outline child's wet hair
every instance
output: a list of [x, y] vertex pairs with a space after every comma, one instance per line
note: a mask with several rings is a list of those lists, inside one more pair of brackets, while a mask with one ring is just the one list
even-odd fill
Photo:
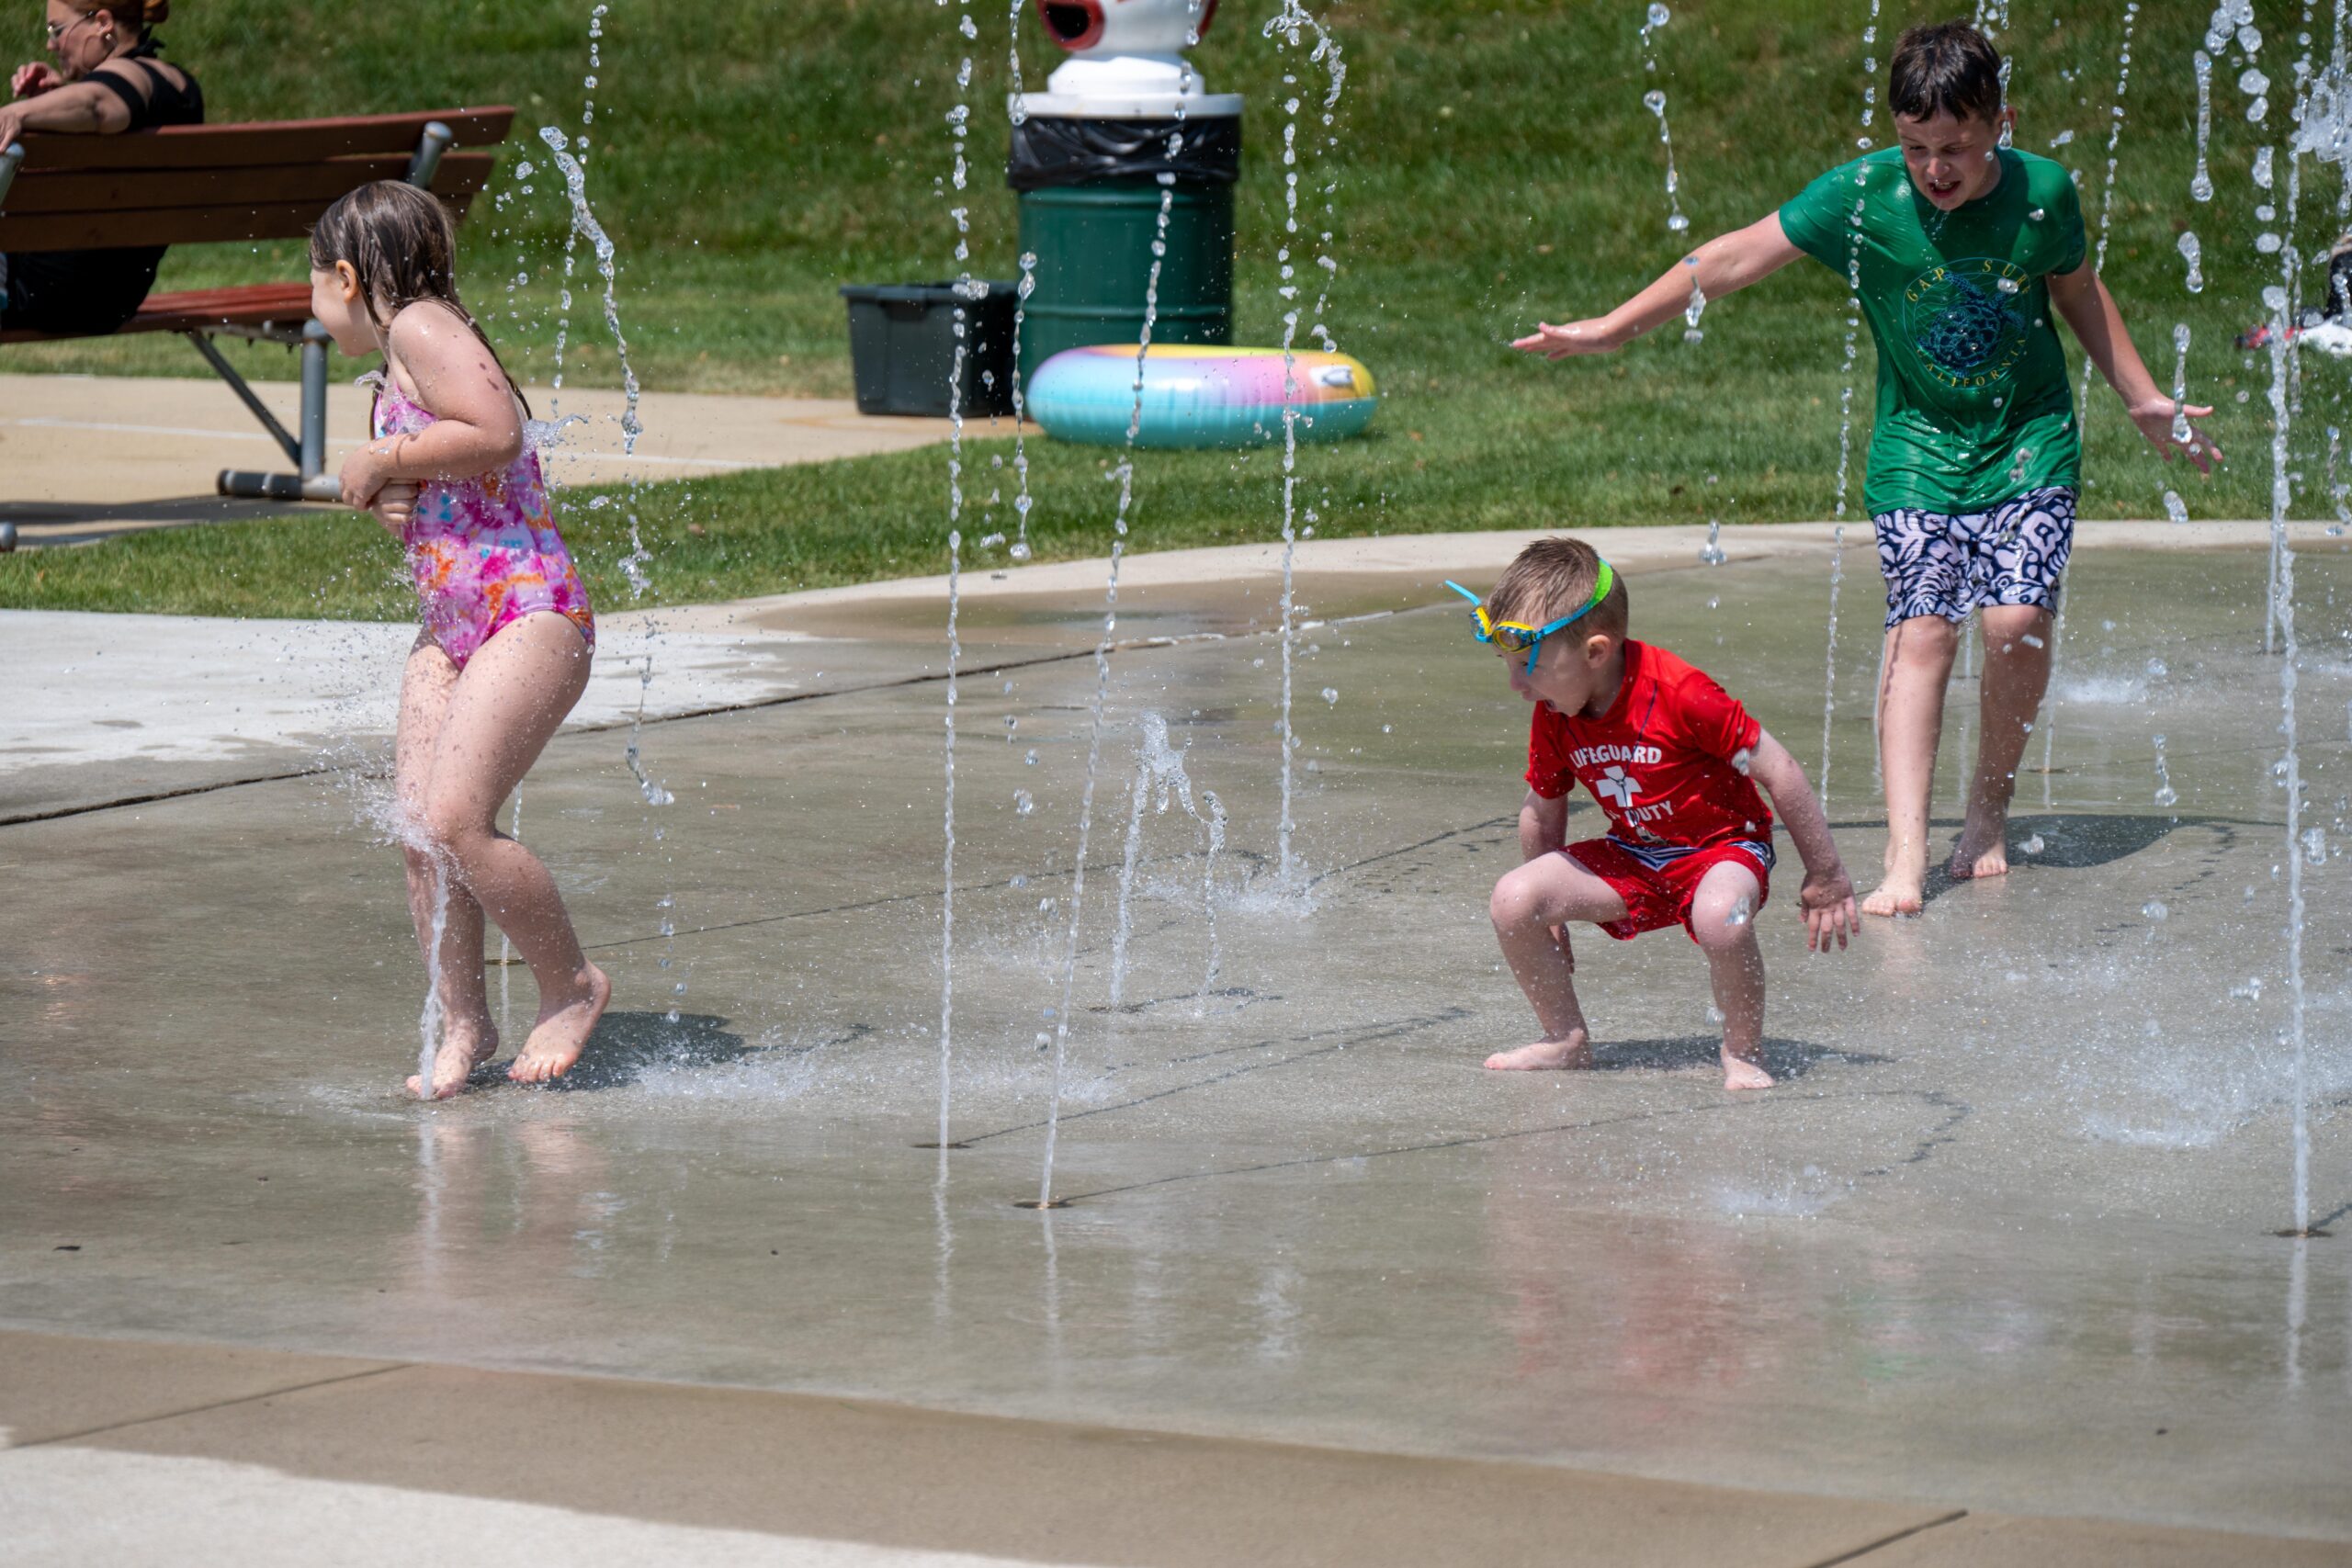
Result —
[[1888, 99], [1894, 116], [1925, 121], [1946, 112], [1960, 119], [1973, 117], [1989, 122], [1998, 118], [2003, 101], [2002, 58], [1985, 36], [1968, 22], [1955, 21], [1910, 28], [1900, 36], [1890, 62]]
[[[1600, 576], [1601, 555], [1583, 540], [1566, 537], [1549, 537], [1531, 542], [1504, 570], [1486, 602], [1489, 615], [1498, 621], [1512, 621], [1538, 626], [1581, 609], [1591, 597]], [[1618, 572], [1607, 598], [1576, 628], [1623, 638], [1630, 625], [1630, 595], [1623, 574]]]
[[430, 299], [455, 310], [482, 344], [519, 400], [524, 397], [485, 333], [461, 302], [454, 276], [456, 241], [454, 222], [441, 202], [429, 193], [403, 181], [383, 180], [356, 187], [331, 204], [310, 232], [309, 265], [316, 271], [332, 272], [339, 262], [354, 268], [367, 309], [380, 333], [389, 333], [392, 321], [409, 305]]

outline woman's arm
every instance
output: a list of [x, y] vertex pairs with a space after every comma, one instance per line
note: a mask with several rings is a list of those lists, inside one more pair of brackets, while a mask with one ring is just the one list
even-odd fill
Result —
[[503, 469], [523, 452], [524, 432], [514, 393], [487, 346], [451, 309], [424, 301], [406, 308], [395, 320], [389, 334], [388, 374], [404, 370], [417, 403], [435, 415], [435, 423], [420, 432], [372, 440], [347, 458], [341, 472], [345, 503], [365, 509], [387, 481], [464, 479]]
[[20, 132], [28, 130], [79, 134], [115, 134], [129, 129], [131, 113], [117, 91], [94, 78], [62, 85], [38, 87], [34, 96], [0, 107], [0, 148], [16, 140]]
[[1536, 333], [1515, 341], [1512, 346], [1556, 360], [1570, 355], [1612, 351], [1688, 310], [1695, 285], [1709, 302], [1747, 287], [1800, 258], [1804, 254], [1788, 237], [1776, 212], [1746, 228], [1708, 240], [1641, 292], [1605, 316], [1564, 325], [1540, 324]]
[[[2210, 473], [2222, 455], [2211, 438], [2187, 420], [2211, 416], [2211, 407], [2177, 403], [2160, 390], [2133, 345], [2114, 299], [2088, 260], [2072, 273], [2050, 275], [2047, 281], [2052, 299], [2092, 361], [2126, 405], [2127, 414], [2168, 463], [2177, 450], [2186, 453], [2202, 472]], [[2177, 434], [2184, 427], [2188, 431], [2185, 441]]]

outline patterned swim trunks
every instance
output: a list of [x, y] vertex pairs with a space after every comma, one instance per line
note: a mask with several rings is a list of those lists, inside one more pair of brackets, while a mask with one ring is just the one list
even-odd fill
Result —
[[2003, 502], [1986, 512], [1955, 514], [1900, 507], [1873, 516], [1881, 569], [1887, 585], [1887, 628], [1915, 616], [1939, 615], [1957, 625], [1985, 605], [2024, 605], [2052, 609], [2073, 543], [2076, 497], [2072, 488], [2048, 486]]

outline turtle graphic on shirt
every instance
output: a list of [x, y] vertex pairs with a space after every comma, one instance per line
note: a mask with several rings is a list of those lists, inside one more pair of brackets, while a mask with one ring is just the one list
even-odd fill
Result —
[[1971, 257], [1946, 263], [1921, 273], [1903, 291], [1903, 325], [1928, 375], [1951, 389], [1979, 389], [2006, 382], [2029, 347], [2028, 323], [2019, 310], [2030, 278], [2023, 269], [2000, 257]]

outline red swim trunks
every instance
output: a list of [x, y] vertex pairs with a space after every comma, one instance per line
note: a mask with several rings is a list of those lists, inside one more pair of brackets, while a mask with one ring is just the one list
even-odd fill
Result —
[[1769, 875], [1775, 857], [1769, 840], [1738, 840], [1695, 848], [1675, 846], [1633, 849], [1611, 837], [1579, 841], [1558, 851], [1609, 885], [1627, 905], [1624, 918], [1601, 924], [1599, 929], [1614, 938], [1626, 941], [1644, 932], [1679, 924], [1689, 931], [1690, 910], [1700, 884], [1710, 870], [1728, 860], [1753, 872], [1759, 886], [1756, 909], [1759, 913], [1769, 895]]

